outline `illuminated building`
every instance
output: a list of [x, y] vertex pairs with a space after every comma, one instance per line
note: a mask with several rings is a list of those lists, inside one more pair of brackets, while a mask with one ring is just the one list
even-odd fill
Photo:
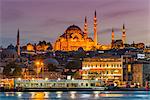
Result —
[[55, 45], [54, 48], [56, 50], [69, 51], [78, 50], [81, 46], [84, 50], [88, 50], [87, 51], [92, 49], [94, 45], [94, 40], [93, 42], [92, 38], [88, 37], [86, 32], [85, 34], [79, 27], [75, 25], [72, 25], [68, 27], [64, 34], [59, 37], [56, 41], [54, 45]]
[[114, 49], [123, 49], [125, 47], [126, 43], [126, 34], [125, 25], [123, 23], [122, 32], [122, 39], [114, 40], [114, 29], [112, 29], [112, 37], [111, 48]]
[[94, 22], [94, 40], [93, 42], [92, 38], [88, 37], [87, 21], [86, 17], [85, 16], [84, 32], [77, 26], [75, 25], [71, 25], [73, 26], [68, 27], [64, 34], [59, 37], [59, 39], [57, 39], [55, 45], [54, 49], [56, 50], [69, 51], [77, 50], [81, 47], [85, 50], [87, 51], [92, 49], [93, 48], [97, 46], [94, 44], [97, 44], [97, 34], [96, 23], [97, 25], [96, 21], [97, 23], [96, 18], [96, 13], [95, 11]]
[[88, 36], [87, 20], [86, 16], [85, 19], [84, 28], [84, 32], [80, 29], [82, 28], [77, 27], [79, 26], [73, 25], [69, 26], [64, 33], [64, 34], [61, 35], [56, 41], [54, 45], [54, 50], [70, 51], [75, 51], [79, 49], [79, 48], [83, 48], [86, 52], [87, 51], [91, 50], [95, 48], [97, 49], [97, 23], [96, 12], [95, 10], [94, 23], [94, 40]]
[[27, 47], [27, 51], [34, 51], [34, 45], [33, 45], [30, 43], [28, 43], [26, 47]]
[[34, 45], [30, 43], [29, 42], [26, 46], [27, 51], [45, 51], [50, 49], [51, 51], [52, 48], [50, 43], [51, 42], [47, 43], [44, 41], [41, 42], [41, 41], [36, 45], [35, 43]]
[[98, 58], [94, 57], [96, 58], [84, 58], [82, 64], [82, 79], [96, 79], [94, 78], [100, 79], [107, 83], [111, 82], [115, 82], [119, 84], [120, 84], [121, 81], [122, 83], [123, 77], [123, 68], [122, 61], [120, 57], [96, 57]]
[[97, 19], [96, 12], [95, 10], [94, 17], [94, 21], [93, 26], [94, 24], [93, 31], [94, 29], [93, 39], [88, 36], [88, 30], [87, 17], [85, 17], [84, 30], [85, 31], [80, 30], [82, 29], [75, 25], [73, 25], [69, 26], [65, 31], [64, 34], [63, 34], [58, 38], [54, 44], [54, 50], [57, 51], [57, 50], [64, 51], [76, 51], [80, 48], [82, 48], [86, 51], [95, 50], [99, 49], [100, 50], [118, 49], [122, 49], [124, 48], [124, 44], [126, 44], [126, 33], [125, 26], [123, 23], [122, 34], [122, 39], [118, 40], [114, 40], [114, 31], [112, 28], [112, 42], [110, 44], [106, 45], [99, 44], [98, 41], [97, 24]]

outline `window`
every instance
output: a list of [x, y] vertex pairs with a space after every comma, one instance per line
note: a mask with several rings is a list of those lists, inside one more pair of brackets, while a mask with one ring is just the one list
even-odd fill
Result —
[[97, 67], [97, 64], [94, 66]]
[[119, 64], [117, 64], [117, 67], [119, 67]]
[[108, 63], [107, 66], [108, 68]]
[[106, 75], [107, 74], [110, 72], [106, 71]]
[[128, 72], [131, 72], [131, 65], [129, 63], [128, 68]]
[[81, 83], [81, 86], [83, 86], [83, 83]]
[[88, 86], [88, 83], [86, 83], [86, 86]]
[[105, 64], [103, 64], [103, 67], [105, 67]]

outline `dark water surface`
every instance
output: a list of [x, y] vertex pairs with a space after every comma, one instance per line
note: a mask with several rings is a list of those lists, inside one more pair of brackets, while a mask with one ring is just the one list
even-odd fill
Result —
[[0, 100], [29, 100], [27, 99], [32, 100], [56, 100], [54, 99], [61, 100], [73, 100], [71, 99], [78, 100], [99, 100], [97, 99], [102, 100], [150, 100], [150, 91], [72, 91], [66, 92], [58, 91], [56, 92], [0, 92]]

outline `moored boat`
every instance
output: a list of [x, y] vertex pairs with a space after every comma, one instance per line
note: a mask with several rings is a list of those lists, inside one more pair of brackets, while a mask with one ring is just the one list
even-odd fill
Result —
[[44, 79], [46, 80], [42, 79], [33, 79], [31, 80], [24, 79], [20, 80], [15, 80], [14, 83], [14, 88], [19, 91], [59, 91], [57, 90], [66, 91], [90, 91], [101, 90], [99, 91], [107, 89], [108, 88], [104, 87], [104, 83], [100, 80], [67, 80], [61, 79], [63, 80], [52, 80]]

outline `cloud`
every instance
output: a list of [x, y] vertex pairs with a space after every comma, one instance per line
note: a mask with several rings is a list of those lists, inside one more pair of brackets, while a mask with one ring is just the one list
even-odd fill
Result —
[[[112, 28], [106, 28], [108, 29], [103, 29], [100, 31], [98, 31], [98, 33], [103, 34], [111, 34], [112, 30]], [[113, 28], [115, 33], [121, 33], [121, 28]]]
[[144, 9], [137, 9], [129, 10], [131, 9], [127, 10], [122, 10], [118, 11], [110, 12], [104, 15], [104, 17], [110, 17], [108, 18], [118, 17], [122, 17], [130, 14], [134, 14], [138, 12], [144, 11]]

